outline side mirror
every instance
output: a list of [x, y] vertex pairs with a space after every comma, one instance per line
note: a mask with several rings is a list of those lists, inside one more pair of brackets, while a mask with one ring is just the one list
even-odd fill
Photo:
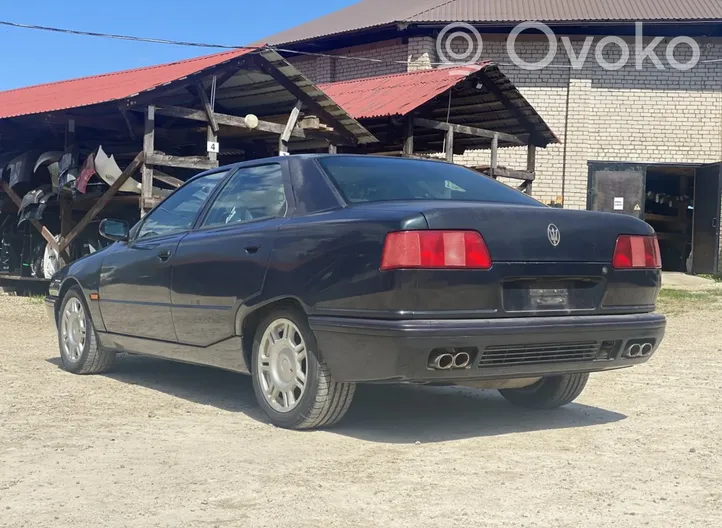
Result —
[[100, 235], [107, 239], [114, 241], [128, 241], [129, 237], [129, 227], [128, 223], [122, 220], [112, 219], [103, 219], [99, 226], [99, 231]]

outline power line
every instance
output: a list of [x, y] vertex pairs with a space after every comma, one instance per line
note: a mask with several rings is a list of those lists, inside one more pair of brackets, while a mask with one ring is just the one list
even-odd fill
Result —
[[122, 35], [83, 31], [70, 29], [17, 23], [8, 21], [0, 21], [0, 25], [26, 29], [40, 30], [45, 31], [86, 36], [132, 41], [161, 44], [208, 48], [235, 49], [255, 49], [254, 47], [244, 46], [233, 46], [218, 44], [203, 43], [150, 38]]
[[[257, 46], [227, 45], [221, 44], [171, 40], [85, 31], [54, 27], [20, 23], [0, 20], [0, 25], [17, 28], [38, 30], [58, 33], [149, 43], [215, 49], [242, 50], [257, 50], [270, 49], [278, 52], [304, 56], [336, 59], [394, 65], [403, 65], [408, 66], [409, 61], [401, 61], [358, 56], [332, 54], [294, 50], [272, 46]], [[428, 62], [428, 66], [469, 66], [463, 62], [458, 64], [448, 62]], [[557, 64], [551, 64], [544, 67], [555, 69], [573, 69], [573, 65]], [[704, 64], [722, 64], [722, 59], [705, 59], [698, 62]], [[498, 66], [517, 66], [517, 64], [497, 62]]]

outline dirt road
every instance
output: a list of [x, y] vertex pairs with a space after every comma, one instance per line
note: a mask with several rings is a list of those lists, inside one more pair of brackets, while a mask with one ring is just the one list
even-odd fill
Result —
[[579, 403], [551, 412], [526, 412], [510, 406], [493, 391], [383, 386], [361, 387], [346, 419], [329, 431], [291, 432], [267, 426], [256, 406], [249, 378], [214, 370], [141, 358], [121, 358], [113, 374], [79, 377], [60, 370], [56, 342], [37, 300], [0, 296], [0, 526], [24, 526], [321, 527], [632, 526], [722, 526], [722, 312], [708, 296], [690, 299], [686, 296], [671, 299], [668, 337], [652, 362], [639, 368], [593, 376]]

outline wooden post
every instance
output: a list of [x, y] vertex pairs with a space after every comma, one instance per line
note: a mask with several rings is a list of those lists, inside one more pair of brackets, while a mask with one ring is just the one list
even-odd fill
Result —
[[60, 234], [61, 238], [66, 236], [72, 228], [72, 207], [70, 201], [64, 196], [60, 196], [58, 202], [59, 202], [60, 218], [61, 227], [60, 228]]
[[496, 133], [492, 138], [491, 147], [491, 160], [490, 167], [491, 165], [492, 175], [493, 175], [498, 166], [498, 145], [499, 137]]
[[303, 103], [299, 99], [293, 108], [283, 131], [279, 139], [279, 154], [281, 155], [288, 154], [288, 142], [290, 139], [292, 132], [296, 126]]
[[153, 175], [153, 167], [148, 162], [155, 149], [154, 143], [155, 127], [155, 105], [148, 105], [145, 116], [145, 124], [143, 146], [144, 160], [141, 171], [142, 178], [141, 185], [142, 187], [140, 201], [140, 205], [141, 215], [144, 215], [146, 210], [145, 202], [152, 199]]
[[123, 107], [119, 105], [119, 110], [123, 118], [125, 123], [131, 140], [134, 141], [136, 140], [136, 135], [134, 130], [133, 125], [128, 114], [128, 111]]
[[446, 131], [446, 161], [452, 163], [454, 158], [454, 128], [452, 127]]
[[[530, 143], [528, 146], [527, 155], [527, 172], [534, 174], [536, 170], [536, 145]], [[532, 192], [532, 181], [528, 181], [526, 187], [526, 193], [531, 196]]]
[[67, 151], [75, 146], [76, 140], [75, 134], [76, 130], [76, 124], [74, 119], [69, 119], [66, 126], [64, 147], [66, 152]]
[[[218, 137], [216, 133], [215, 134], [211, 125], [207, 126], [207, 142], [211, 142], [215, 143], [218, 141]], [[208, 150], [208, 159], [215, 162], [218, 158], [218, 152]]]
[[403, 156], [413, 156], [414, 152], [414, 122], [412, 118], [407, 118], [405, 125], [404, 134]]

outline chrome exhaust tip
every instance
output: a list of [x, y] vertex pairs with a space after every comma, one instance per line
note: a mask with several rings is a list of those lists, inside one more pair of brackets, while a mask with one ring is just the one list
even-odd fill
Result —
[[632, 358], [635, 358], [640, 356], [642, 352], [642, 348], [640, 344], [632, 344], [628, 349], [628, 356]]
[[453, 359], [453, 367], [459, 369], [466, 368], [469, 364], [471, 359], [469, 354], [465, 352], [460, 352], [455, 355]]
[[442, 370], [447, 370], [451, 369], [454, 365], [454, 356], [449, 353], [441, 353], [433, 360], [432, 364], [435, 369]]
[[653, 345], [650, 343], [645, 343], [645, 344], [641, 346], [641, 355], [643, 356], [647, 356], [651, 353], [653, 349]]

